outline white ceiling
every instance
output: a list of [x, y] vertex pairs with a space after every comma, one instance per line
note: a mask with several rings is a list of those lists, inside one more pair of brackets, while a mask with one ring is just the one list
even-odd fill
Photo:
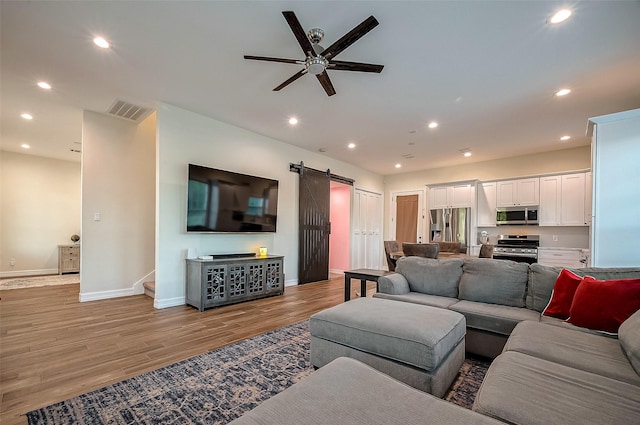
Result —
[[[573, 147], [590, 143], [584, 132], [589, 117], [640, 107], [640, 1], [409, 1], [227, 1], [129, 1], [71, 2], [1, 1], [1, 59], [2, 149], [78, 161], [80, 156], [69, 149], [81, 145], [82, 109], [103, 112], [118, 98], [152, 108], [159, 100], [313, 151], [384, 174], [390, 174]], [[280, 11], [293, 9], [305, 30], [315, 27], [325, 30], [325, 48], [372, 14], [381, 24], [339, 55], [340, 60], [384, 64], [382, 74], [328, 71], [338, 94], [328, 98], [317, 80], [308, 74], [277, 93], [271, 90], [300, 69], [298, 65], [243, 60], [243, 54], [303, 59], [302, 51], [283, 17]], [[568, 4], [574, 10], [571, 19], [555, 27], [544, 23], [551, 13]], [[109, 40], [113, 47], [105, 52], [91, 42], [96, 34]], [[571, 87], [572, 93], [562, 99], [552, 96], [560, 87]], [[47, 80], [54, 88], [46, 93], [34, 85], [39, 80]], [[295, 128], [286, 123], [292, 114], [301, 120]], [[471, 148], [474, 156], [464, 159], [458, 151]], [[19, 117], [25, 111], [36, 117], [28, 123]], [[425, 127], [433, 119], [441, 124], [435, 131]], [[558, 140], [565, 133], [572, 137], [567, 143]], [[349, 141], [358, 144], [355, 150], [346, 149]], [[23, 142], [32, 145], [29, 151], [19, 148]]]

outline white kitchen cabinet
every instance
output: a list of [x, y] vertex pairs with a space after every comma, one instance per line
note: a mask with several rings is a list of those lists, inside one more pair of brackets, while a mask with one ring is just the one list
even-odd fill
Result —
[[591, 226], [592, 216], [592, 172], [586, 172], [585, 175], [585, 200], [584, 221], [586, 226]]
[[454, 208], [460, 208], [471, 207], [473, 203], [473, 192], [471, 184], [456, 184], [458, 185], [446, 186], [437, 186], [429, 187], [429, 209]]
[[477, 185], [477, 227], [496, 227], [496, 182], [484, 182]]
[[500, 207], [523, 206], [537, 206], [539, 203], [539, 189], [540, 179], [536, 177], [537, 178], [532, 178], [513, 180], [501, 181], [497, 182], [497, 206]]
[[561, 225], [568, 226], [584, 226], [588, 224], [585, 221], [585, 173], [576, 173], [574, 174], [562, 175], [561, 208]]
[[586, 216], [591, 214], [587, 212], [587, 208], [586, 179], [586, 173], [574, 173], [570, 174], [540, 177], [540, 192], [539, 221], [540, 226], [585, 226], [589, 225], [589, 221], [585, 220]]
[[561, 176], [546, 176], [540, 178], [540, 202], [538, 214], [539, 222], [539, 226], [559, 226], [561, 221], [561, 191], [562, 180]]
[[555, 248], [538, 248], [538, 257], [537, 262], [542, 265], [560, 267], [580, 268], [586, 266], [582, 260], [584, 260], [584, 256], [581, 249]]

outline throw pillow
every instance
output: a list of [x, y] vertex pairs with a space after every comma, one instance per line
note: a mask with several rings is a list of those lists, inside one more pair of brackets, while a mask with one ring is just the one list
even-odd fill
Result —
[[555, 283], [552, 291], [551, 298], [545, 309], [543, 310], [542, 315], [562, 319], [564, 320], [570, 317], [570, 310], [574, 297], [582, 278], [569, 270], [563, 269], [558, 276]]
[[640, 279], [597, 280], [587, 276], [581, 282], [576, 291], [570, 311], [570, 316], [567, 322], [577, 326], [613, 333], [617, 333], [620, 326], [623, 322], [640, 309]]

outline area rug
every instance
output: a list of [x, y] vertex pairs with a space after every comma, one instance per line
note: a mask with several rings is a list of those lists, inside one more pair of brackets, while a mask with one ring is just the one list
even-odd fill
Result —
[[[308, 321], [304, 321], [171, 365], [53, 405], [26, 413], [30, 424], [225, 424], [314, 372], [309, 360], [310, 344]], [[447, 396], [450, 401], [470, 408], [476, 390], [489, 362], [465, 362], [460, 375]]]
[[57, 275], [34, 276], [30, 277], [8, 278], [0, 279], [0, 290], [18, 289], [36, 287], [50, 286], [57, 285], [76, 284], [80, 282], [80, 275], [77, 273], [73, 274]]

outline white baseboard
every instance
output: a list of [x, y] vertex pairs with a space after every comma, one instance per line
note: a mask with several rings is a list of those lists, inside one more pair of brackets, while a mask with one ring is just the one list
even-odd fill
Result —
[[345, 270], [335, 269], [330, 269], [329, 272], [335, 274], [344, 274]]
[[154, 308], [158, 309], [162, 309], [171, 307], [182, 306], [186, 303], [185, 297], [177, 297], [173, 298], [165, 299], [160, 299], [154, 298]]
[[93, 292], [79, 294], [79, 301], [83, 302], [107, 299], [128, 296], [137, 295], [134, 291], [133, 286], [132, 288], [113, 290]]
[[285, 280], [285, 284], [284, 285], [285, 287], [290, 286], [294, 286], [298, 285], [298, 280], [296, 279], [291, 279], [289, 280]]
[[58, 268], [54, 268], [52, 269], [42, 269], [32, 270], [10, 271], [0, 272], [0, 278], [8, 278], [30, 276], [34, 276], [47, 275], [58, 274]]
[[[154, 270], [143, 277], [133, 284], [131, 288], [94, 292], [80, 293], [79, 300], [81, 302], [98, 300], [144, 294], [144, 290], [143, 283], [145, 282], [154, 276], [155, 270]], [[82, 283], [81, 288], [82, 290]]]

